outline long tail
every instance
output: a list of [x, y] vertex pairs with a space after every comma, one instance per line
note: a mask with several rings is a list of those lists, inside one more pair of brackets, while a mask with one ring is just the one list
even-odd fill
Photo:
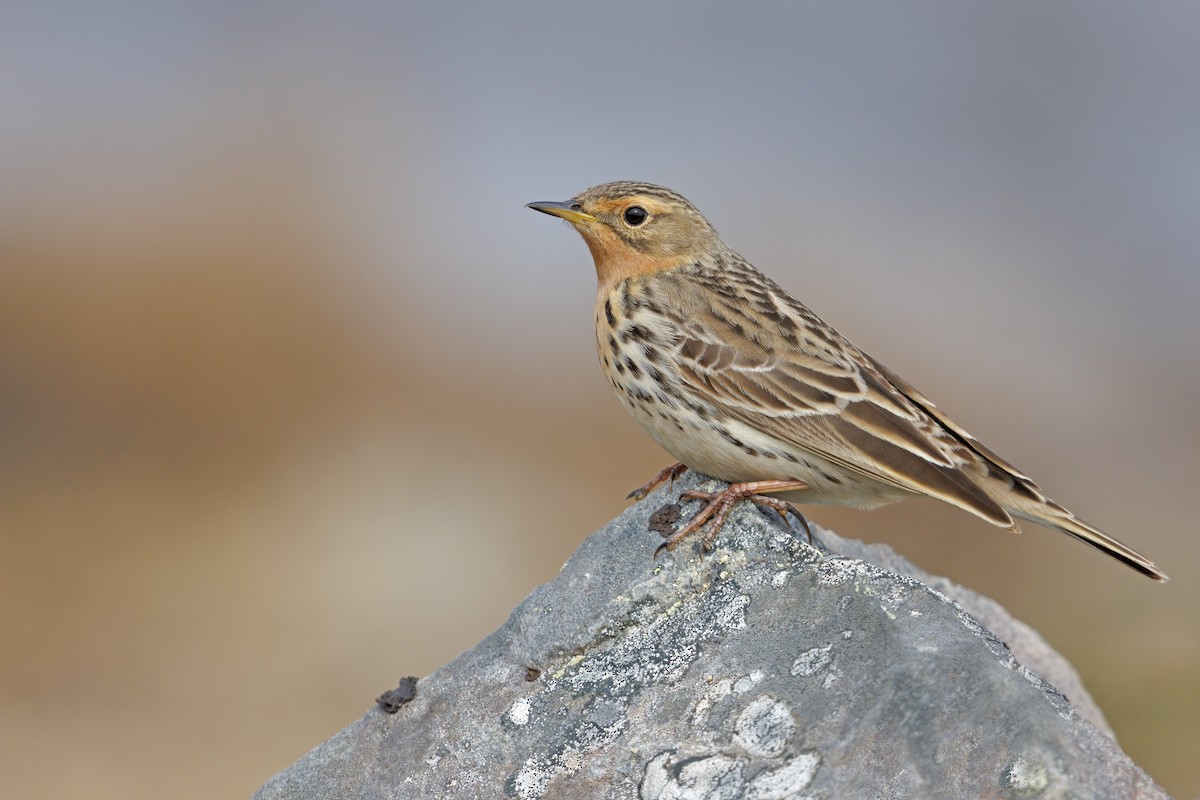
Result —
[[1028, 510], [1009, 509], [1012, 515], [1058, 530], [1092, 546], [1152, 579], [1165, 582], [1169, 579], [1153, 562], [1119, 541], [1079, 518], [1064, 509], [1060, 513], [1055, 504], [1047, 508], [1043, 514], [1037, 515]]
[[[910, 384], [877, 362], [872, 363], [900, 391], [980, 457], [977, 463], [981, 473], [970, 479], [986, 492], [992, 500], [1009, 515], [1034, 522], [1063, 532], [1098, 549], [1148, 577], [1160, 581], [1168, 580], [1167, 576], [1145, 557], [1081, 519], [1047, 497], [1030, 478], [1002, 459], [959, 426]], [[1007, 520], [988, 513], [988, 507], [961, 502], [961, 498], [941, 496], [940, 499], [964, 509], [1002, 528]], [[1008, 530], [1018, 530], [1015, 525]]]

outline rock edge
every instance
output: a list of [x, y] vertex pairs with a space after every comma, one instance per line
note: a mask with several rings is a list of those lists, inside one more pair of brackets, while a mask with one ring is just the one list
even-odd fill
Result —
[[255, 798], [643, 798], [650, 799], [847, 797], [1166, 798], [1166, 794], [1121, 751], [1074, 670], [1035, 633], [988, 599], [921, 571], [885, 547], [854, 542], [817, 528], [812, 547], [779, 517], [742, 503], [730, 517], [713, 552], [700, 558], [692, 541], [652, 561], [657, 538], [646, 531], [650, 516], [685, 488], [721, 486], [689, 474], [670, 491], [662, 488], [586, 540], [553, 580], [531, 592], [500, 629], [417, 684], [416, 697], [391, 715], [375, 708], [263, 785]]

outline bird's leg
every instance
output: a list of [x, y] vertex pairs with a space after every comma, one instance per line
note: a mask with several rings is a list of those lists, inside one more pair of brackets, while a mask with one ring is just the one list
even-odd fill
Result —
[[766, 495], [771, 492], [789, 491], [807, 488], [807, 484], [797, 480], [767, 480], [732, 484], [721, 492], [684, 491], [680, 499], [698, 499], [708, 501], [706, 506], [699, 511], [688, 524], [679, 529], [656, 548], [655, 555], [664, 550], [672, 550], [678, 542], [704, 525], [710, 518], [714, 518], [713, 525], [702, 541], [701, 552], [707, 552], [736, 502], [747, 499], [757, 504], [775, 509], [785, 516], [790, 511], [798, 516], [811, 537], [807, 521], [786, 502]]
[[662, 470], [650, 481], [641, 487], [631, 492], [627, 495], [627, 499], [632, 499], [636, 501], [640, 501], [650, 494], [652, 491], [664, 482], [668, 480], [672, 482], [688, 469], [683, 463], [677, 463]]

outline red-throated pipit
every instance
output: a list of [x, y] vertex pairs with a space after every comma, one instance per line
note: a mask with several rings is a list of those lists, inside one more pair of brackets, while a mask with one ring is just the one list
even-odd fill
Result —
[[687, 467], [733, 484], [718, 493], [689, 492], [684, 495], [709, 501], [699, 514], [664, 542], [667, 549], [714, 517], [701, 549], [709, 547], [734, 502], [746, 499], [787, 512], [787, 501], [873, 508], [914, 495], [928, 495], [958, 507], [1004, 529], [1019, 532], [1018, 517], [1068, 533], [1153, 578], [1166, 580], [1152, 562], [1047, 498], [1033, 481], [978, 442], [910, 384], [866, 354], [727, 246], [693, 204], [672, 190], [646, 183], [616, 182], [590, 188], [568, 202], [534, 202], [528, 207], [566, 220], [582, 235], [593, 256], [598, 279], [595, 321], [600, 360], [621, 401], [650, 436], [680, 462], [633, 494], [640, 497]]

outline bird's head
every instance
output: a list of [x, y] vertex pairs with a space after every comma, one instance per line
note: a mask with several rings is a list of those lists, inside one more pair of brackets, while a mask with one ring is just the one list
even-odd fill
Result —
[[652, 274], [694, 262], [723, 245], [712, 226], [690, 202], [672, 190], [651, 184], [634, 182], [613, 182], [590, 188], [566, 202], [531, 202], [528, 207], [566, 220], [582, 235], [593, 256], [599, 281], [603, 285], [638, 275]]

